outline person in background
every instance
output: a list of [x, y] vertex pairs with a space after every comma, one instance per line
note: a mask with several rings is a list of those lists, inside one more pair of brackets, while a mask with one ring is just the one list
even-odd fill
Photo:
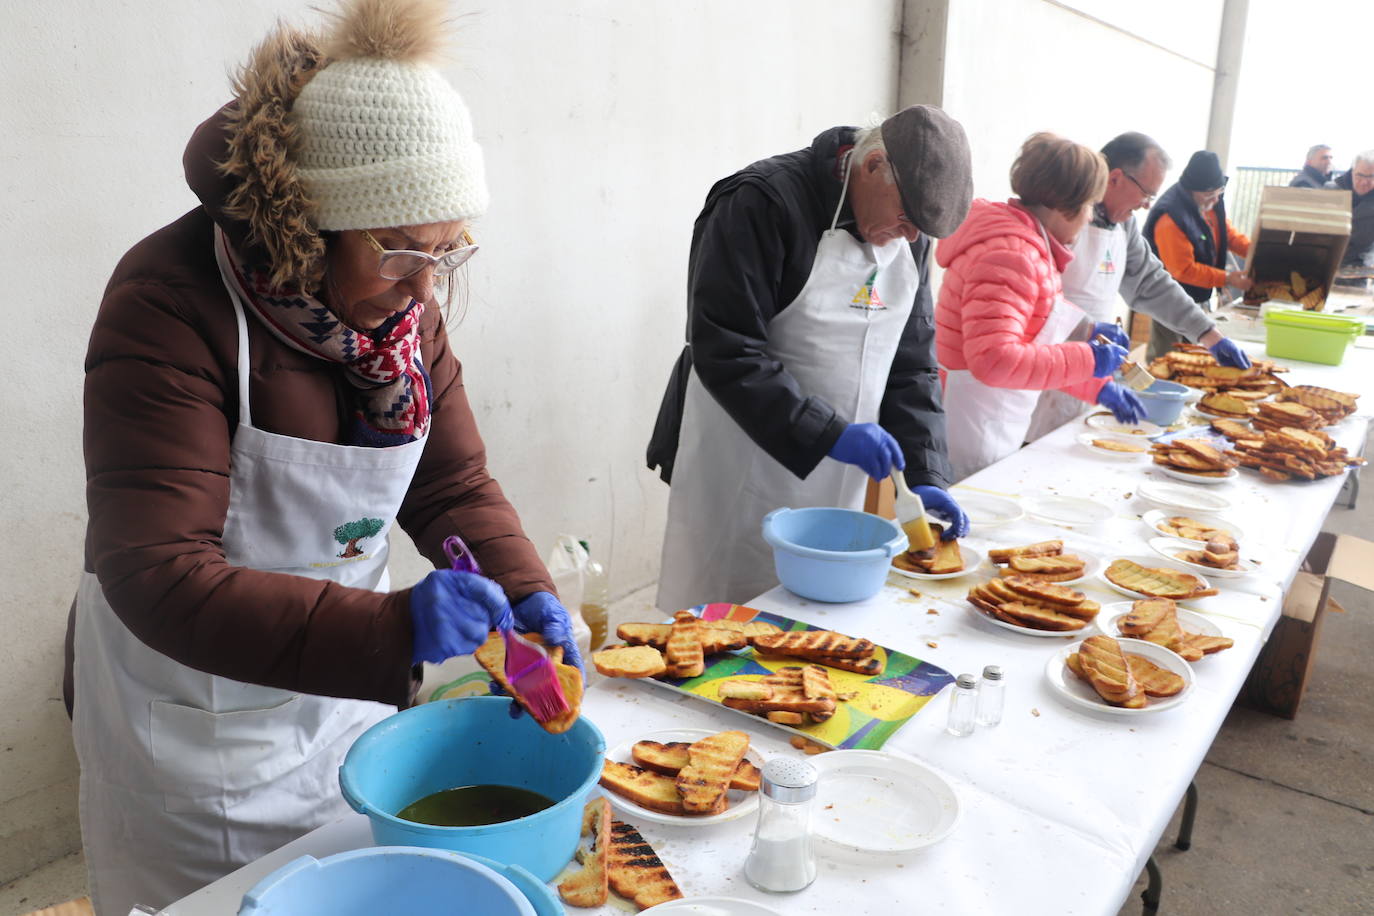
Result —
[[[1253, 285], [1243, 270], [1226, 270], [1228, 252], [1244, 258], [1250, 247], [1250, 240], [1231, 225], [1225, 214], [1224, 189], [1227, 181], [1215, 152], [1202, 150], [1194, 153], [1179, 178], [1154, 204], [1145, 222], [1143, 234], [1162, 264], [1195, 302], [1208, 312], [1216, 290], [1229, 287], [1244, 291]], [[1152, 359], [1170, 350], [1181, 338], [1179, 334], [1156, 319], [1153, 323], [1147, 357]]]
[[1124, 347], [1105, 339], [1070, 340], [1078, 328], [1091, 320], [1062, 295], [1061, 272], [1074, 259], [1070, 247], [1088, 223], [1108, 181], [1108, 168], [1102, 156], [1089, 148], [1044, 131], [1027, 138], [1010, 172], [1011, 186], [1017, 197], [1004, 203], [976, 199], [964, 224], [936, 247], [937, 262], [946, 270], [936, 310], [936, 350], [943, 373], [950, 460], [955, 479], [961, 479], [1015, 452], [1024, 442], [1040, 392], [1057, 388], [1085, 403], [1106, 405], [1121, 422], [1138, 422], [1145, 413], [1136, 394], [1109, 379], [1128, 354]]
[[[1133, 212], [1151, 205], [1161, 186], [1171, 161], [1159, 144], [1144, 134], [1129, 131], [1112, 139], [1101, 150], [1109, 171], [1103, 199], [1095, 206], [1092, 222], [1081, 232], [1071, 248], [1074, 256], [1062, 273], [1064, 297], [1088, 315], [1070, 339], [1086, 340], [1100, 332], [1127, 349], [1130, 340], [1114, 323], [1119, 296], [1131, 310], [1150, 316], [1171, 330], [1208, 347], [1222, 365], [1248, 368], [1251, 360], [1239, 346], [1219, 332], [1211, 318], [1168, 273], [1142, 236]], [[1031, 442], [1083, 413], [1084, 402], [1060, 391], [1048, 390], [1040, 396], [1027, 438]]]
[[1341, 266], [1365, 277], [1374, 276], [1374, 148], [1357, 154], [1350, 169], [1335, 180], [1333, 187], [1351, 192], [1352, 219], [1351, 232]]
[[1290, 187], [1321, 189], [1328, 187], [1332, 177], [1332, 168], [1333, 158], [1331, 147], [1320, 144], [1311, 147], [1308, 151], [1305, 163], [1302, 169], [1289, 183]]
[[[542, 563], [485, 462], [485, 452], [441, 313], [453, 272], [476, 251], [466, 228], [488, 205], [483, 159], [463, 100], [432, 63], [443, 55], [445, 4], [431, 0], [348, 0], [327, 37], [281, 26], [262, 43], [235, 79], [234, 100], [195, 130], [182, 161], [199, 206], [134, 245], [114, 270], [92, 330], [86, 362], [84, 428], [88, 514], [85, 561], [68, 634], [74, 741], [80, 764], [80, 817], [89, 885], [98, 916], [126, 916], [136, 902], [161, 908], [350, 810], [338, 790], [338, 767], [358, 734], [413, 701], [418, 664], [472, 653], [495, 627], [538, 632], [578, 661], [568, 619]], [[438, 569], [412, 588], [390, 592], [386, 557], [395, 522]], [[455, 533], [465, 539], [489, 578], [450, 569], [442, 544]]]
[[969, 148], [963, 128], [937, 107], [912, 106], [867, 130], [836, 126], [818, 135], [807, 149], [765, 159], [715, 183], [695, 224], [688, 267], [688, 340], [666, 390], [646, 458], [671, 485], [657, 606], [670, 612], [705, 602], [743, 602], [776, 585], [774, 563], [760, 532], [763, 515], [779, 507], [863, 507], [869, 479], [881, 480], [898, 467], [932, 513], [946, 520], [945, 537], [962, 536], [970, 527], [967, 517], [945, 490], [952, 479], [945, 453], [945, 422], [934, 355], [928, 264], [929, 239], [951, 233], [966, 215], [972, 190]]

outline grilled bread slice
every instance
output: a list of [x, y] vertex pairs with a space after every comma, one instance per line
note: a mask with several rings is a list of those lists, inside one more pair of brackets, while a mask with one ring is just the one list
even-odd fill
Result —
[[828, 674], [824, 668], [817, 665], [807, 665], [801, 671], [801, 683], [803, 694], [809, 698], [836, 698], [836, 693], [831, 684]]
[[751, 643], [755, 648], [771, 653], [806, 658], [819, 655], [858, 658], [871, 655], [875, 647], [873, 643], [866, 639], [849, 637], [830, 630], [811, 630], [807, 631], [790, 631], [751, 637]]
[[1071, 656], [1070, 667], [1087, 680], [1104, 700], [1112, 704], [1135, 708], [1144, 707], [1145, 695], [1138, 685], [1119, 642], [1107, 636], [1088, 637], [1080, 646], [1079, 651]]
[[846, 658], [822, 655], [815, 655], [808, 659], [816, 663], [829, 667], [869, 676], [881, 675], [885, 669], [885, 660], [875, 655], [859, 658]]
[[1108, 579], [1124, 588], [1153, 597], [1185, 598], [1216, 594], [1216, 589], [1205, 589], [1196, 576], [1167, 568], [1147, 567], [1123, 558], [1112, 561], [1105, 573]]
[[731, 780], [739, 766], [749, 745], [748, 733], [736, 730], [718, 733], [693, 743], [688, 748], [689, 763], [679, 771], [675, 783], [683, 799], [683, 804], [688, 812], [699, 814], [714, 814], [724, 810], [727, 803], [726, 794]]
[[1175, 605], [1172, 599], [1164, 598], [1152, 598], [1135, 601], [1130, 612], [1118, 620], [1118, 629], [1126, 636], [1141, 638], [1159, 624], [1166, 614], [1174, 612]]
[[1038, 602], [1058, 606], [1072, 607], [1083, 603], [1087, 599], [1085, 594], [1070, 587], [1035, 580], [1020, 576], [1011, 576], [1000, 580], [1014, 592]]
[[[724, 620], [701, 623], [702, 648], [705, 655], [743, 647], [747, 646], [747, 633], [722, 625]], [[672, 629], [672, 624], [639, 623], [628, 623], [618, 626], [616, 636], [631, 645], [649, 645], [659, 649], [665, 649]], [[758, 624], [776, 630], [771, 624]]]
[[[562, 663], [563, 651], [561, 647], [556, 646], [549, 650], [549, 660], [554, 664], [555, 672], [568, 706], [566, 711], [547, 721], [539, 721], [526, 699], [514, 691], [504, 672], [505, 654], [504, 637], [498, 632], [493, 630], [485, 643], [474, 652], [475, 659], [500, 686], [504, 691], [529, 712], [542, 729], [552, 734], [560, 734], [570, 729], [579, 717], [584, 688], [583, 678], [579, 669]], [[537, 634], [525, 634], [525, 638], [542, 644], [542, 638]]]
[[667, 668], [666, 673], [671, 676], [688, 678], [700, 676], [704, 671], [704, 655], [702, 643], [703, 629], [701, 621], [689, 611], [680, 611], [674, 614], [674, 621], [665, 649]]
[[1014, 618], [1019, 625], [1042, 630], [1069, 631], [1079, 630], [1086, 626], [1087, 621], [1057, 611], [1042, 605], [1025, 604], [1018, 602], [1007, 602], [998, 606], [1001, 614]]
[[1247, 425], [1236, 420], [1226, 419], [1213, 419], [1210, 424], [1211, 429], [1232, 440], [1243, 440], [1252, 438], [1255, 434]]
[[642, 910], [683, 896], [678, 886], [652, 847], [643, 838], [635, 828], [622, 822], [612, 820], [608, 856], [608, 879], [610, 887], [618, 894], [632, 901]]
[[1186, 685], [1183, 677], [1141, 656], [1127, 653], [1126, 657], [1132, 673], [1140, 687], [1148, 697], [1169, 697], [1180, 693]]
[[802, 713], [774, 710], [765, 713], [765, 718], [769, 721], [784, 725], [795, 726], [804, 724], [806, 717]]
[[681, 795], [676, 787], [675, 778], [637, 766], [608, 760], [604, 761], [599, 783], [605, 788], [645, 808], [670, 814], [683, 815], [688, 813]]
[[585, 853], [579, 848], [577, 856], [584, 868], [557, 886], [560, 897], [571, 906], [588, 908], [603, 906], [609, 897], [607, 864], [610, 842], [610, 808], [606, 798], [596, 798], [587, 804], [584, 810], [582, 833], [590, 837], [589, 847]]
[[781, 628], [774, 624], [762, 621], [750, 621], [744, 622], [727, 619], [722, 619], [709, 622], [708, 626], [714, 629], [728, 630], [742, 634], [746, 638], [753, 636], [781, 632]]
[[1086, 566], [1086, 561], [1076, 555], [1059, 554], [1052, 556], [1020, 556], [1011, 558], [1006, 565], [1014, 572], [1041, 575], [1057, 575], [1071, 572], [1073, 578], [1082, 574]]
[[1185, 632], [1182, 641], [1185, 647], [1198, 651], [1203, 655], [1210, 654], [1232, 647], [1235, 643], [1231, 638], [1219, 637]]
[[1181, 438], [1172, 441], [1171, 445], [1176, 450], [1180, 450], [1188, 453], [1200, 461], [1205, 463], [1203, 468], [1222, 469], [1229, 465], [1226, 456], [1212, 444], [1204, 440], [1187, 438]]
[[999, 576], [1004, 578], [1014, 576], [1019, 576], [1031, 578], [1045, 582], [1066, 582], [1083, 577], [1085, 567], [1081, 566], [1068, 571], [1055, 573], [1044, 573], [1023, 571], [1007, 566], [999, 569]]
[[820, 713], [833, 712], [836, 706], [836, 700], [831, 698], [807, 698], [802, 692], [799, 686], [795, 688], [775, 688], [774, 695], [768, 700], [748, 700], [725, 698], [721, 699], [722, 705], [752, 713], [762, 713], [774, 711], [805, 713]]
[[[631, 755], [639, 766], [667, 776], [676, 776], [689, 762], [689, 742], [669, 742], [639, 741], [632, 746]], [[730, 780], [729, 788], [745, 791], [758, 791], [760, 784], [760, 770], [748, 760], [742, 760]]]
[[762, 681], [758, 681], [738, 679], [729, 679], [721, 682], [718, 688], [719, 696], [728, 698], [752, 700], [767, 700], [773, 695], [773, 688]]
[[1061, 554], [1063, 550], [1063, 540], [1050, 540], [1028, 545], [1009, 548], [993, 549], [988, 552], [989, 559], [995, 564], [1002, 565], [1007, 563], [1014, 557], [1052, 556]]
[[1201, 408], [1212, 413], [1228, 417], [1241, 418], [1247, 417], [1255, 413], [1255, 408], [1246, 400], [1235, 398], [1221, 392], [1214, 392], [1201, 398], [1198, 404]]
[[645, 645], [639, 646], [615, 646], [600, 650], [592, 654], [593, 665], [598, 672], [607, 677], [626, 677], [630, 678], [651, 677], [664, 673], [666, 669], [666, 662], [658, 649]]

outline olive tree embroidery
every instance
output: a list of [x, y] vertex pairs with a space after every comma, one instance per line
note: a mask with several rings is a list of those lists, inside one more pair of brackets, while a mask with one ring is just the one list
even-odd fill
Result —
[[377, 518], [363, 518], [337, 526], [333, 533], [334, 538], [337, 542], [346, 546], [345, 550], [336, 556], [343, 558], [350, 558], [364, 554], [357, 546], [359, 541], [375, 535], [384, 527], [384, 520]]

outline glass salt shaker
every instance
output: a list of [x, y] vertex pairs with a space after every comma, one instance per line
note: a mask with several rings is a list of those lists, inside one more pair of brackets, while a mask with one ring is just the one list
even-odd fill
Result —
[[1002, 669], [994, 664], [983, 668], [982, 681], [978, 691], [976, 724], [980, 726], [997, 726], [1002, 718], [1005, 689]]
[[795, 892], [804, 889], [815, 880], [817, 868], [812, 848], [811, 825], [812, 808], [817, 789], [818, 769], [806, 760], [775, 757], [762, 767], [758, 822], [752, 846], [744, 867], [745, 878], [757, 889], [773, 893]]
[[978, 697], [978, 680], [973, 674], [960, 674], [951, 695], [948, 720], [946, 730], [949, 734], [959, 737], [971, 735], [975, 731]]

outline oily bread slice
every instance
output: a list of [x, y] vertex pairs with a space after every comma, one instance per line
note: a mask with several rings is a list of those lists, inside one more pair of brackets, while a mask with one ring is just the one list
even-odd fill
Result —
[[1075, 555], [1060, 555], [1050, 556], [1019, 556], [1011, 558], [1006, 565], [1014, 572], [1041, 575], [1056, 575], [1068, 573], [1073, 577], [1081, 575], [1086, 567], [1086, 561]]
[[623, 677], [632, 678], [653, 677], [666, 671], [666, 663], [660, 651], [652, 646], [642, 645], [640, 646], [618, 646], [602, 649], [592, 654], [593, 665], [598, 672], [607, 677]]
[[610, 841], [610, 808], [606, 799], [598, 797], [589, 802], [584, 809], [582, 834], [591, 838], [586, 853], [580, 847], [576, 855], [584, 868], [558, 885], [559, 896], [569, 905], [584, 908], [599, 907], [605, 904], [609, 896], [607, 863]]
[[852, 672], [868, 676], [874, 676], [881, 675], [885, 669], [885, 660], [875, 655], [858, 658], [849, 658], [821, 655], [812, 655], [809, 660], [824, 666]]
[[[575, 667], [562, 664], [563, 649], [557, 645], [548, 651], [568, 706], [566, 711], [546, 722], [541, 722], [535, 717], [526, 699], [515, 693], [504, 672], [505, 654], [504, 639], [498, 631], [492, 631], [487, 640], [473, 655], [477, 661], [508, 695], [512, 696], [544, 730], [552, 734], [560, 734], [571, 728], [579, 716], [584, 687], [581, 672]], [[537, 634], [525, 634], [525, 638], [542, 644], [542, 638]]]
[[601, 786], [644, 808], [669, 814], [684, 815], [688, 813], [681, 795], [677, 790], [674, 777], [668, 776], [634, 765], [607, 760], [604, 763], [599, 781]]
[[[649, 645], [661, 650], [666, 648], [673, 624], [637, 623], [624, 623], [617, 628], [616, 635], [630, 645]], [[721, 625], [726, 621], [714, 621], [702, 624], [702, 646], [704, 654], [711, 654], [723, 651], [744, 648], [747, 644], [747, 633]], [[762, 626], [778, 629], [770, 624], [758, 624]]]
[[1061, 613], [1046, 606], [1026, 604], [1019, 602], [1007, 602], [998, 606], [1001, 614], [1012, 617], [1017, 624], [1035, 629], [1061, 631], [1072, 631], [1082, 629], [1087, 625], [1085, 620]]
[[1070, 668], [1089, 682], [1102, 698], [1110, 703], [1131, 708], [1144, 707], [1145, 695], [1136, 681], [1120, 644], [1114, 639], [1104, 636], [1094, 636], [1087, 639], [1080, 645], [1079, 652], [1071, 655]]
[[801, 669], [801, 683], [803, 694], [809, 698], [836, 698], [836, 693], [830, 681], [828, 673], [823, 667], [816, 665], [808, 665]]
[[1183, 636], [1182, 646], [1189, 649], [1205, 655], [1221, 651], [1234, 646], [1234, 640], [1224, 637], [1185, 632]]
[[1119, 619], [1117, 625], [1123, 635], [1136, 638], [1142, 638], [1159, 624], [1166, 614], [1174, 612], [1175, 605], [1172, 599], [1164, 598], [1151, 598], [1134, 601], [1131, 611]]
[[689, 763], [678, 772], [676, 786], [683, 799], [683, 805], [691, 814], [714, 814], [725, 810], [727, 802], [726, 795], [730, 782], [749, 747], [749, 735], [743, 731], [733, 730], [719, 733], [692, 743], [688, 749]]
[[771, 698], [774, 692], [771, 686], [759, 680], [728, 679], [720, 682], [718, 689], [719, 695], [723, 698], [729, 698], [751, 700], [765, 700]]
[[819, 655], [858, 658], [871, 655], [875, 647], [873, 643], [866, 639], [849, 637], [830, 630], [812, 630], [808, 631], [793, 631], [765, 634], [751, 638], [752, 645], [757, 649], [770, 653], [806, 658]]
[[1148, 697], [1169, 697], [1180, 693], [1186, 685], [1183, 677], [1139, 655], [1127, 653], [1126, 657], [1132, 673], [1140, 687]]
[[1085, 594], [1073, 588], [1017, 576], [1011, 576], [1001, 580], [1005, 585], [1018, 594], [1038, 602], [1057, 606], [1072, 607], [1083, 603], [1086, 599]]
[[674, 677], [688, 678], [700, 676], [705, 669], [702, 641], [704, 628], [698, 618], [689, 611], [680, 611], [674, 614], [674, 621], [665, 649], [667, 675]]
[[[639, 766], [667, 776], [676, 776], [689, 762], [689, 742], [658, 742], [645, 740], [634, 743], [631, 750], [632, 757]], [[757, 791], [760, 786], [761, 773], [755, 765], [747, 760], [742, 760], [731, 778], [729, 788], [745, 791]]]
[[652, 847], [648, 844], [634, 827], [613, 819], [608, 857], [608, 880], [611, 888], [618, 894], [630, 900], [642, 909], [648, 908], [683, 896], [678, 886]]
[[1001, 565], [1009, 562], [1012, 557], [1052, 556], [1061, 554], [1063, 550], [1063, 540], [1050, 540], [1027, 545], [1009, 548], [1002, 548], [989, 550], [988, 555], [990, 560], [995, 564]]
[[1228, 466], [1227, 460], [1220, 450], [1210, 443], [1204, 440], [1185, 438], [1172, 440], [1171, 445], [1174, 449], [1186, 452], [1203, 464], [1197, 469], [1222, 469]]
[[1195, 576], [1167, 568], [1146, 567], [1127, 559], [1121, 558], [1111, 562], [1105, 573], [1108, 579], [1124, 588], [1153, 597], [1183, 598], [1208, 594], [1216, 594], [1215, 590], [1203, 589], [1200, 581]]
[[750, 700], [727, 698], [721, 700], [722, 704], [728, 707], [754, 713], [764, 713], [774, 711], [820, 714], [832, 713], [836, 707], [836, 700], [831, 698], [807, 698], [799, 687], [783, 687], [775, 685], [773, 696], [766, 700]]

